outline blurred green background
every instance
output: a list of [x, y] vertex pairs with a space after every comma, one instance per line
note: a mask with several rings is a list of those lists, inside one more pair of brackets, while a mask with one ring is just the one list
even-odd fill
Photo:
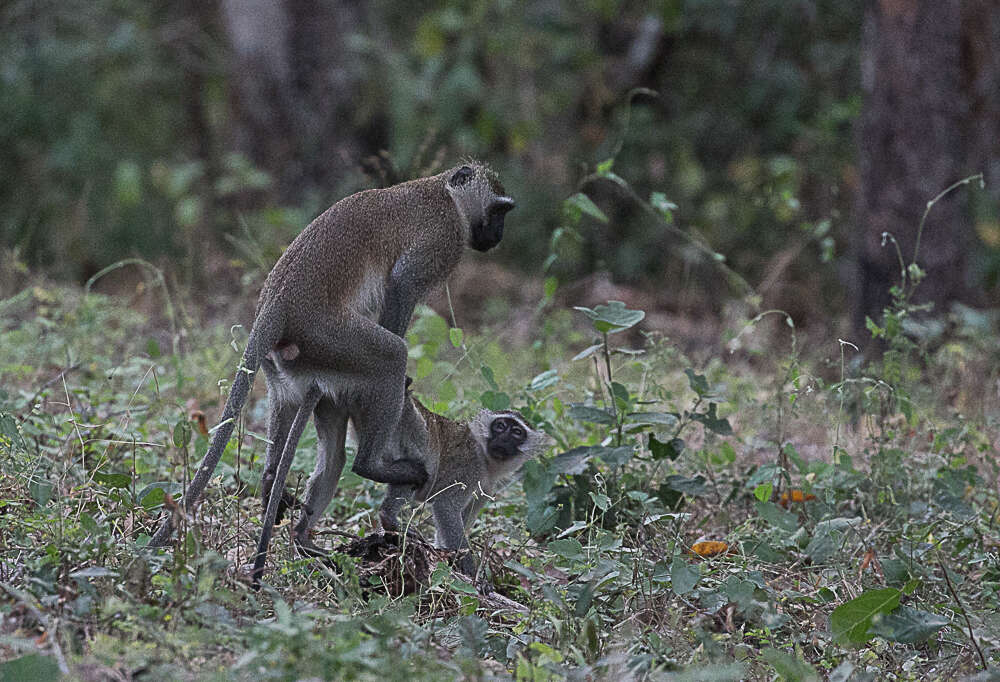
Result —
[[[491, 162], [519, 203], [497, 257], [513, 268], [538, 271], [544, 262], [563, 282], [604, 270], [616, 281], [657, 289], [689, 287], [711, 293], [713, 271], [690, 267], [683, 245], [611, 183], [581, 182], [602, 162], [614, 156], [613, 170], [644, 201], [657, 191], [676, 204], [676, 226], [713, 248], [768, 299], [793, 311], [847, 312], [859, 266], [852, 240], [865, 226], [855, 210], [865, 177], [859, 170], [858, 150], [882, 153], [857, 139], [864, 104], [863, 63], [876, 70], [883, 64], [864, 31], [889, 30], [885, 9], [857, 0], [726, 2], [705, 0], [619, 1], [614, 0], [354, 2], [244, 0], [157, 2], [130, 0], [12, 0], [0, 10], [0, 242], [17, 261], [55, 277], [81, 281], [118, 259], [141, 255], [173, 273], [182, 283], [197, 284], [210, 276], [212, 259], [234, 259], [266, 270], [279, 251], [316, 213], [347, 193], [434, 172], [469, 154]], [[973, 41], [956, 59], [983, 78], [955, 85], [981, 106], [976, 117], [954, 123], [980, 142], [998, 131], [988, 117], [996, 110], [997, 57], [988, 54], [971, 64], [999, 14], [986, 3], [967, 3], [987, 18], [985, 28], [969, 27], [969, 8], [943, 2], [958, 19], [956, 40]], [[957, 203], [964, 240], [962, 274], [966, 287], [991, 295], [999, 266], [995, 186]], [[563, 199], [584, 190], [610, 218], [582, 221], [577, 239], [549, 240], [564, 221]], [[981, 158], [958, 158], [929, 180], [934, 192], [966, 174], [997, 167], [996, 141]], [[929, 196], [921, 188], [911, 212], [918, 218]], [[916, 228], [916, 218], [900, 215], [900, 231]], [[922, 88], [949, 76], [926, 72]], [[934, 17], [918, 17], [912, 36]]]

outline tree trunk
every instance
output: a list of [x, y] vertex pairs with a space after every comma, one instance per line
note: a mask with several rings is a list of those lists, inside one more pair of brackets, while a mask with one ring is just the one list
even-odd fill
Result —
[[[890, 299], [889, 287], [900, 282], [900, 262], [890, 241], [883, 246], [883, 233], [891, 233], [898, 242], [906, 265], [913, 260], [918, 226], [928, 201], [955, 181], [978, 169], [970, 168], [968, 151], [971, 139], [970, 102], [963, 36], [963, 4], [961, 0], [873, 0], [866, 8], [862, 41], [862, 85], [865, 101], [858, 134], [861, 185], [858, 199], [854, 249], [856, 267], [854, 325], [858, 339], [867, 339], [865, 316], [879, 322]], [[972, 241], [972, 228], [967, 209], [967, 192], [956, 192], [939, 202], [929, 214], [922, 234], [917, 262], [927, 271], [927, 277], [918, 288], [914, 301], [933, 301], [939, 313], [949, 301], [966, 297], [966, 257]]]
[[352, 112], [358, 72], [347, 46], [348, 36], [361, 32], [363, 3], [322, 3], [311, 0], [221, 0], [222, 21], [232, 49], [233, 106], [236, 120], [235, 146], [274, 178], [279, 200], [293, 201], [315, 187], [326, 192], [358, 162], [359, 148], [353, 137]]

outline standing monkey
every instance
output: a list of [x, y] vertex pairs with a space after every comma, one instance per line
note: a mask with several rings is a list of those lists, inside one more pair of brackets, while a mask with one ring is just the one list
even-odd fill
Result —
[[[371, 480], [405, 486], [423, 486], [428, 474], [422, 442], [405, 442], [401, 453], [391, 451], [400, 443], [395, 436], [404, 407], [406, 347], [402, 338], [417, 302], [452, 273], [466, 245], [485, 252], [501, 241], [506, 213], [515, 206], [492, 171], [479, 162], [469, 162], [440, 174], [383, 189], [363, 191], [340, 200], [306, 227], [284, 252], [265, 281], [245, 351], [212, 442], [185, 495], [185, 511], [192, 511], [223, 453], [258, 368], [264, 365], [269, 395], [268, 444], [262, 486], [266, 507], [284, 449], [293, 451], [310, 412], [315, 416], [320, 450], [317, 466], [307, 487], [301, 539], [324, 510], [336, 487], [336, 478], [330, 486], [331, 459], [342, 453], [348, 418], [354, 423], [359, 443], [352, 471]], [[172, 535], [172, 518], [166, 517], [148, 545], [164, 546]]]
[[[508, 410], [496, 412], [484, 409], [468, 423], [455, 421], [429, 411], [408, 392], [407, 401], [414, 409], [413, 416], [401, 423], [400, 438], [426, 438], [429, 477], [425, 484], [415, 489], [411, 486], [390, 485], [379, 514], [383, 531], [398, 532], [398, 514], [409, 498], [431, 504], [436, 532], [436, 543], [443, 548], [455, 550], [468, 548], [467, 532], [487, 499], [507, 485], [526, 461], [538, 455], [555, 441], [550, 436], [531, 427], [519, 412]], [[472, 556], [467, 552], [457, 560], [459, 569], [471, 576], [475, 576], [475, 562]]]

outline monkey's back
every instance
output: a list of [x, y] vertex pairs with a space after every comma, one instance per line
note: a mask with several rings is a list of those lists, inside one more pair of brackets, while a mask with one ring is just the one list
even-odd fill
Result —
[[415, 496], [419, 501], [424, 501], [457, 482], [468, 485], [474, 486], [481, 482], [484, 489], [488, 489], [490, 485], [484, 459], [474, 436], [468, 425], [434, 413], [423, 406], [417, 399], [412, 400], [426, 423], [431, 451], [439, 454], [435, 475], [428, 482]]
[[271, 304], [291, 309], [292, 317], [312, 318], [319, 313], [349, 310], [374, 319], [379, 315], [386, 282], [395, 264], [403, 256], [418, 258], [426, 271], [437, 274], [429, 284], [434, 286], [447, 277], [457, 264], [464, 247], [460, 218], [445, 188], [445, 178], [443, 174], [386, 188], [362, 191], [340, 200], [311, 222], [292, 242], [269, 273], [258, 300], [257, 313]]

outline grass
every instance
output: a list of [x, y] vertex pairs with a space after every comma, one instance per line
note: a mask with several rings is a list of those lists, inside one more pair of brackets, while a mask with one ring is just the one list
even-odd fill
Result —
[[[492, 331], [457, 333], [431, 311], [422, 310], [408, 338], [417, 390], [432, 409], [465, 418], [481, 407], [515, 406], [560, 443], [483, 511], [471, 535], [500, 597], [485, 598], [443, 561], [435, 562], [421, 592], [397, 597], [364, 562], [343, 552], [345, 538], [371, 535], [383, 487], [347, 473], [316, 538], [332, 546], [332, 564], [296, 557], [285, 524], [273, 541], [264, 591], [252, 592], [246, 571], [259, 527], [258, 485], [264, 446], [265, 402], [259, 385], [202, 506], [173, 551], [143, 549], [169, 494], [176, 497], [207, 447], [196, 412], [216, 418], [243, 339], [226, 325], [177, 331], [139, 315], [128, 301], [41, 284], [0, 307], [0, 679], [42, 679], [64, 673], [79, 679], [447, 679], [451, 677], [744, 679], [958, 679], [1000, 666], [1000, 538], [998, 509], [996, 321], [959, 308], [947, 338], [924, 336], [900, 314], [885, 363], [863, 365], [849, 346], [799, 341], [781, 314], [765, 316], [730, 334], [729, 348], [692, 361], [670, 339], [636, 333], [642, 314], [613, 304], [580, 311], [543, 307], [527, 347], [506, 347]], [[302, 442], [289, 485], [302, 487], [317, 446], [311, 429]], [[414, 528], [430, 533], [427, 512], [417, 508]], [[711, 556], [704, 541], [725, 542]]]

